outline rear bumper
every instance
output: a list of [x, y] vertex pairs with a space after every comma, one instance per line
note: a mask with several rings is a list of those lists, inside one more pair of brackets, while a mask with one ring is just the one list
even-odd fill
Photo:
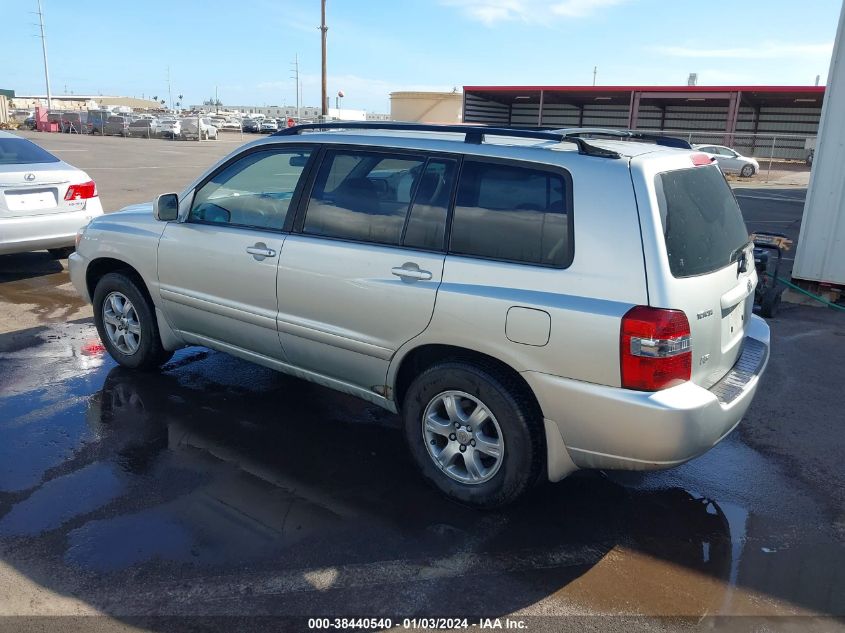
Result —
[[[595, 469], [651, 470], [675, 466], [706, 452], [733, 430], [745, 414], [753, 398], [769, 357], [769, 327], [763, 319], [752, 315], [741, 356], [731, 371], [713, 387], [705, 389], [690, 382], [657, 392], [640, 392], [582, 382], [535, 372], [527, 372], [523, 375], [536, 394], [545, 417], [555, 424], [547, 425], [547, 435], [556, 428], [561, 437], [547, 438], [549, 447], [563, 442], [575, 467]], [[567, 468], [555, 466], [563, 460], [552, 460], [550, 452], [549, 479], [555, 482], [568, 474]]]
[[79, 228], [86, 226], [91, 219], [103, 214], [101, 202], [98, 197], [87, 200], [83, 210], [75, 211], [64, 211], [34, 216], [6, 218], [0, 218], [0, 254], [16, 253], [55, 248], [74, 246], [75, 236]]

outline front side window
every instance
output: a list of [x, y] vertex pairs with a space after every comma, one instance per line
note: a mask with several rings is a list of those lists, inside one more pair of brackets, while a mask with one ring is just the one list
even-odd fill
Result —
[[566, 268], [571, 262], [573, 251], [571, 242], [568, 182], [561, 173], [507, 164], [466, 160], [460, 174], [449, 247], [450, 253], [514, 262]]
[[321, 236], [392, 245], [400, 245], [410, 203], [425, 162], [421, 157], [348, 150], [328, 150], [318, 171], [307, 209], [303, 227], [303, 233]]
[[216, 174], [196, 192], [188, 220], [197, 222], [221, 224], [276, 230], [283, 229], [297, 185], [310, 155], [310, 148], [300, 149], [270, 150], [254, 152], [231, 164]]

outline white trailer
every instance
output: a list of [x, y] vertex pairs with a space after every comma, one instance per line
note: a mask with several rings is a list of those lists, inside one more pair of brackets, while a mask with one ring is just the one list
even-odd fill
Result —
[[813, 160], [813, 167], [806, 199], [801, 230], [792, 274], [794, 280], [833, 286], [839, 289], [845, 288], [845, 179], [842, 174], [845, 163], [845, 40], [845, 4], [843, 4], [830, 68], [818, 135]]

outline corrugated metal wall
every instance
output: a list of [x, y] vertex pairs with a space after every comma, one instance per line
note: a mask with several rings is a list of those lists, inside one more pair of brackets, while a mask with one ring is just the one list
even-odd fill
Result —
[[[732, 146], [741, 153], [766, 158], [805, 160], [807, 153], [805, 146], [806, 138], [817, 135], [821, 108], [772, 107], [762, 106], [759, 110], [744, 104], [738, 111], [736, 130]], [[646, 130], [666, 130], [688, 139], [691, 143], [712, 144], [724, 144], [729, 104], [715, 106], [694, 104], [661, 106], [645, 102], [640, 104], [636, 128]], [[545, 103], [543, 107], [542, 127], [586, 127], [627, 128], [629, 119], [629, 105], [587, 104], [582, 108], [576, 105]], [[467, 93], [464, 120], [468, 122], [519, 127], [539, 127], [539, 104], [515, 102], [510, 106]]]
[[506, 105], [490, 100], [479, 97], [471, 93], [466, 93], [464, 99], [465, 99], [464, 112], [464, 122], [469, 123], [478, 123], [492, 125], [508, 125], [509, 121], [510, 107]]

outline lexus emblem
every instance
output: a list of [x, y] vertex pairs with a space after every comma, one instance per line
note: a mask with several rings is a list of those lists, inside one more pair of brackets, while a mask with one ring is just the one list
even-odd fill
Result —
[[35, 174], [30, 172], [25, 174], [24, 178], [27, 182], [31, 182], [35, 180], [36, 177]]

